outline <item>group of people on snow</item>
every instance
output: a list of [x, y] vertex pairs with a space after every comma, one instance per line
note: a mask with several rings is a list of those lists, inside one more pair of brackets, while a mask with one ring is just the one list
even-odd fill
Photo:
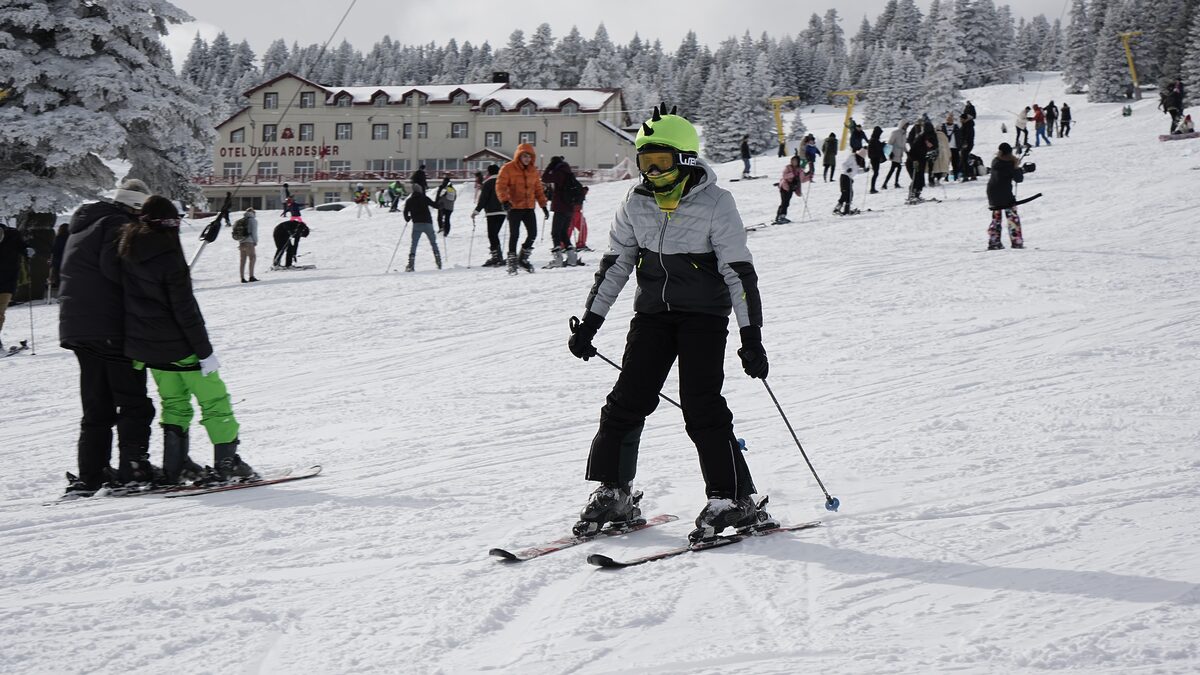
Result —
[[1175, 135], [1190, 134], [1196, 132], [1190, 114], [1185, 114], [1185, 90], [1181, 79], [1177, 79], [1160, 93], [1159, 108], [1171, 117], [1171, 127], [1170, 134]]

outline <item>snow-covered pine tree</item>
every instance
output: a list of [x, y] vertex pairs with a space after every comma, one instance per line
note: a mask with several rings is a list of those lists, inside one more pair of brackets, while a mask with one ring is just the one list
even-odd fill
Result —
[[193, 196], [191, 156], [205, 152], [212, 122], [197, 103], [198, 93], [175, 73], [162, 39], [167, 26], [191, 19], [167, 0], [110, 0], [103, 3], [72, 0], [9, 0], [7, 10], [0, 15], [0, 69], [7, 94], [0, 103], [0, 213], [16, 214], [18, 226], [28, 229], [54, 225], [54, 215], [113, 187], [115, 178], [101, 158], [122, 157], [132, 162], [131, 176], [144, 179], [157, 194], [190, 200]]
[[556, 57], [555, 42], [549, 23], [542, 23], [535, 30], [526, 49], [526, 60], [523, 86], [530, 88], [557, 88], [559, 84], [557, 74], [562, 68]]
[[1085, 0], [1073, 0], [1071, 11], [1071, 19], [1066, 36], [1066, 51], [1064, 59], [1064, 77], [1068, 93], [1077, 94], [1082, 92], [1089, 78], [1095, 43], [1094, 37], [1091, 33], [1091, 25]]
[[497, 71], [508, 72], [510, 85], [515, 88], [524, 88], [529, 74], [524, 32], [517, 28], [510, 34], [508, 42], [505, 47], [497, 52], [495, 60]]
[[886, 40], [888, 44], [907, 49], [911, 52], [924, 42], [921, 32], [922, 13], [915, 4], [914, 0], [899, 0], [895, 14], [890, 24]]
[[194, 85], [201, 86], [205, 83], [205, 76], [211, 69], [208, 54], [208, 43], [196, 32], [191, 48], [183, 63], [181, 70], [181, 76], [188, 82]]
[[285, 71], [288, 54], [288, 48], [286, 42], [280, 38], [270, 44], [268, 48], [264, 53], [262, 57], [261, 74], [264, 81], [273, 78]]
[[1012, 47], [1016, 44], [1015, 31], [1015, 22], [1009, 5], [1002, 5], [997, 8], [992, 5], [992, 0], [979, 0], [980, 3], [987, 3], [986, 11], [991, 17], [992, 33], [994, 37], [994, 52], [996, 65], [992, 73], [988, 74], [985, 80], [988, 84], [999, 82], [1015, 82], [1019, 76], [1019, 67]]
[[964, 51], [963, 63], [965, 68], [963, 86], [969, 88], [982, 86], [995, 80], [998, 61], [1010, 57], [1011, 44], [1002, 44], [997, 40], [996, 29], [990, 0], [956, 0], [954, 6], [953, 19], [957, 26]]
[[585, 42], [576, 26], [572, 26], [567, 35], [559, 41], [555, 49], [559, 69], [557, 75], [558, 84], [565, 88], [572, 88], [577, 86], [584, 67], [586, 66], [585, 50], [586, 46]]
[[1062, 57], [1064, 50], [1064, 43], [1061, 24], [1061, 20], [1056, 19], [1047, 32], [1038, 60], [1038, 70], [1045, 71], [1054, 71], [1062, 69]]
[[922, 83], [924, 75], [923, 69], [911, 51], [903, 48], [898, 48], [898, 53], [894, 55], [895, 66], [893, 72], [895, 107], [898, 119], [906, 120], [911, 122], [927, 112], [922, 106]]
[[934, 27], [923, 85], [922, 109], [930, 114], [934, 120], [941, 120], [946, 113], [954, 109], [960, 100], [959, 89], [964, 79], [964, 52], [961, 45], [961, 37], [951, 16], [946, 11]]
[[1185, 94], [1189, 101], [1195, 101], [1200, 92], [1200, 11], [1193, 11], [1189, 30], [1186, 42], [1186, 49], [1181, 70], [1181, 77], [1185, 86]]
[[896, 69], [895, 57], [899, 52], [893, 48], [878, 48], [876, 52], [874, 62], [870, 68], [873, 74], [869, 86], [870, 90], [865, 119], [868, 123], [886, 127], [893, 126], [899, 117], [899, 110], [896, 104], [897, 95], [895, 75]]
[[847, 67], [852, 85], [857, 88], [866, 88], [868, 79], [868, 69], [870, 64], [874, 42], [872, 28], [868, 19], [864, 16], [858, 32], [850, 41], [850, 48]]
[[704, 84], [703, 93], [699, 103], [699, 107], [693, 111], [681, 109], [689, 119], [703, 125], [703, 147], [707, 156], [714, 157], [711, 153], [716, 138], [723, 134], [721, 127], [723, 121], [721, 117], [725, 84], [725, 69], [718, 61], [709, 70], [709, 76]]
[[1114, 0], [1108, 4], [1103, 28], [1097, 33], [1095, 55], [1089, 80], [1088, 100], [1094, 102], [1106, 102], [1119, 101], [1125, 97], [1125, 93], [1132, 85], [1125, 52], [1119, 34], [1136, 29], [1136, 21], [1130, 12], [1128, 3], [1123, 0]]
[[492, 73], [496, 71], [494, 60], [493, 51], [489, 42], [486, 41], [477, 48], [470, 64], [469, 63], [467, 74], [464, 79], [469, 82], [490, 82], [492, 77]]
[[1169, 82], [1180, 76], [1185, 62], [1184, 58], [1188, 41], [1190, 22], [1200, 4], [1186, 0], [1164, 0], [1152, 6], [1155, 27], [1153, 31], [1159, 38], [1157, 42], [1158, 49], [1154, 57], [1159, 66], [1159, 82]]

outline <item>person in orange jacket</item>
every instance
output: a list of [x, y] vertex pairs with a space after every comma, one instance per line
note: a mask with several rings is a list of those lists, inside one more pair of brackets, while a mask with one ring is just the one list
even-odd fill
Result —
[[[502, 167], [496, 182], [496, 193], [508, 215], [510, 231], [507, 252], [507, 266], [509, 274], [516, 274], [518, 266], [532, 274], [533, 268], [529, 260], [537, 234], [537, 225], [534, 210], [535, 204], [540, 207], [545, 218], [549, 217], [546, 197], [539, 172], [535, 164], [536, 152], [532, 144], [523, 143], [517, 146], [516, 156]], [[519, 235], [519, 227], [524, 224], [526, 236], [518, 258], [516, 246]]]

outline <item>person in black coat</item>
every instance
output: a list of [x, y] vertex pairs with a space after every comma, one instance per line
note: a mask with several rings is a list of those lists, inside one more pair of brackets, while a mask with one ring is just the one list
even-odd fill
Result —
[[415, 256], [418, 244], [422, 235], [426, 236], [430, 242], [437, 268], [442, 269], [442, 263], [440, 253], [433, 227], [433, 218], [429, 208], [437, 208], [436, 202], [430, 199], [422, 189], [416, 188], [406, 201], [403, 212], [403, 216], [406, 222], [412, 222], [412, 235], [409, 259], [405, 271], [410, 272], [415, 271]]
[[220, 366], [206, 330], [205, 322], [194, 295], [189, 270], [179, 239], [180, 215], [171, 201], [161, 196], [148, 197], [138, 220], [124, 225], [118, 247], [124, 303], [125, 353], [138, 368], [148, 368], [157, 385], [162, 404], [162, 424], [164, 432], [164, 454], [163, 471], [166, 483], [192, 482], [206, 478], [203, 469], [188, 457], [188, 431], [195, 412], [190, 401], [195, 397], [201, 409], [201, 422], [214, 446], [215, 479], [226, 481], [254, 479], [258, 474], [238, 456], [239, 426], [234, 416], [228, 392], [219, 372]]
[[26, 258], [32, 257], [32, 249], [28, 247], [23, 237], [19, 231], [6, 225], [0, 225], [0, 331], [3, 327], [7, 308], [18, 285], [21, 270]]
[[146, 392], [146, 372], [134, 369], [131, 360], [125, 354], [125, 310], [117, 250], [120, 228], [133, 221], [150, 191], [141, 180], [126, 180], [111, 200], [82, 205], [72, 217], [60, 272], [59, 340], [62, 347], [74, 351], [80, 366], [80, 394], [83, 413], [78, 444], [78, 479], [67, 487], [68, 494], [90, 495], [109, 479], [114, 425], [117, 431], [119, 456], [117, 476], [121, 482], [146, 481], [154, 475], [147, 452], [155, 410]]
[[1069, 137], [1072, 118], [1071, 111], [1068, 103], [1064, 102], [1061, 107], [1059, 120], [1060, 128], [1059, 135], [1062, 137]]
[[976, 170], [971, 160], [971, 155], [975, 142], [975, 125], [974, 118], [964, 113], [960, 118], [958, 137], [960, 167], [957, 168], [964, 181], [972, 181], [977, 180]]
[[977, 115], [976, 108], [969, 99], [966, 103], [962, 112], [962, 116], [968, 116], [972, 119], [976, 119]]
[[495, 186], [500, 167], [494, 163], [487, 166], [487, 178], [483, 181], [479, 190], [476, 204], [472, 214], [473, 220], [480, 212], [484, 213], [486, 219], [490, 253], [489, 259], [483, 263], [483, 267], [499, 267], [504, 266], [504, 258], [501, 253], [500, 232], [506, 220], [506, 212], [496, 194]]
[[52, 289], [58, 290], [60, 282], [60, 276], [62, 261], [65, 251], [67, 240], [69, 236], [69, 223], [62, 223], [58, 229], [52, 247], [50, 280]]
[[936, 131], [928, 117], [923, 117], [910, 131], [907, 139], [912, 179], [908, 201], [912, 203], [921, 201], [921, 193], [925, 184], [925, 175], [933, 159], [937, 156], [938, 144]]
[[742, 176], [747, 179], [751, 174], [751, 152], [748, 140], [748, 135], [743, 135], [740, 144], [740, 156], [743, 162], [743, 172]]
[[1013, 154], [1012, 147], [1007, 143], [1001, 143], [991, 166], [991, 171], [987, 187], [987, 194], [992, 215], [991, 222], [988, 229], [989, 239], [988, 250], [1003, 249], [1001, 221], [1002, 213], [1007, 217], [1011, 246], [1015, 248], [1024, 248], [1020, 219], [1017, 210], [1013, 184], [1023, 182], [1024, 171], [1017, 156]]
[[876, 126], [873, 130], [870, 138], [868, 142], [868, 157], [871, 167], [872, 172], [870, 193], [874, 194], [878, 193], [876, 186], [881, 164], [886, 161], [882, 136], [883, 131], [881, 127]]
[[273, 267], [292, 267], [295, 259], [298, 255], [298, 245], [300, 239], [309, 235], [310, 231], [307, 225], [297, 217], [288, 221], [282, 222], [273, 229], [273, 238], [277, 249], [273, 259]]
[[411, 181], [414, 186], [419, 186], [423, 192], [428, 192], [428, 182], [424, 164], [421, 164], [416, 172], [414, 172], [411, 177]]
[[849, 123], [850, 131], [849, 143], [853, 153], [857, 154], [857, 151], [863, 148], [864, 144], [868, 140], [866, 135], [861, 126], [851, 119]]

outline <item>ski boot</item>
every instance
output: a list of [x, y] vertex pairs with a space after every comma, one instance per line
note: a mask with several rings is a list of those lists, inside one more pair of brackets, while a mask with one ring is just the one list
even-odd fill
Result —
[[260, 479], [259, 474], [251, 467], [242, 460], [236, 451], [240, 441], [236, 439], [230, 442], [214, 445], [215, 472], [221, 481], [231, 483], [243, 482]]
[[569, 267], [574, 266], [582, 266], [584, 263], [578, 259], [576, 248], [568, 246], [566, 250], [566, 260], [565, 265]]
[[529, 273], [534, 273], [534, 269], [529, 259], [534, 249], [527, 247], [523, 247], [516, 262], [519, 267]]
[[442, 260], [440, 254], [435, 253], [435, 264], [437, 269], [440, 270], [442, 269]]
[[163, 468], [163, 483], [177, 485], [188, 485], [205, 479], [205, 469], [190, 459], [189, 454], [189, 436], [186, 430], [176, 425], [162, 424], [164, 437]]
[[482, 267], [500, 267], [504, 265], [504, 260], [500, 253], [499, 249], [491, 249], [489, 259], [482, 264]]
[[515, 253], [509, 253], [506, 258], [506, 267], [509, 275], [518, 275], [518, 260]]
[[415, 272], [415, 256], [410, 256], [404, 271], [407, 272]]
[[69, 500], [92, 497], [103, 485], [103, 481], [92, 482], [86, 481], [69, 472], [65, 474], [68, 484], [62, 497], [63, 500]]
[[722, 498], [710, 498], [708, 502], [695, 521], [696, 527], [689, 535], [689, 542], [697, 543], [714, 539], [725, 529], [732, 527], [739, 533], [746, 533], [778, 527], [779, 523], [765, 511], [766, 499], [756, 505], [751, 495], [736, 499]]
[[543, 269], [551, 269], [564, 267], [565, 263], [563, 258], [562, 249], [558, 247], [554, 247], [551, 251], [552, 259], [548, 264], [543, 267]]
[[573, 528], [573, 533], [580, 537], [591, 537], [599, 533], [606, 523], [611, 523], [612, 530], [644, 523], [639, 505], [642, 495], [640, 491], [633, 492], [630, 486], [621, 487], [611, 483], [605, 483], [592, 492], [587, 504], [581, 512], [580, 519]]

